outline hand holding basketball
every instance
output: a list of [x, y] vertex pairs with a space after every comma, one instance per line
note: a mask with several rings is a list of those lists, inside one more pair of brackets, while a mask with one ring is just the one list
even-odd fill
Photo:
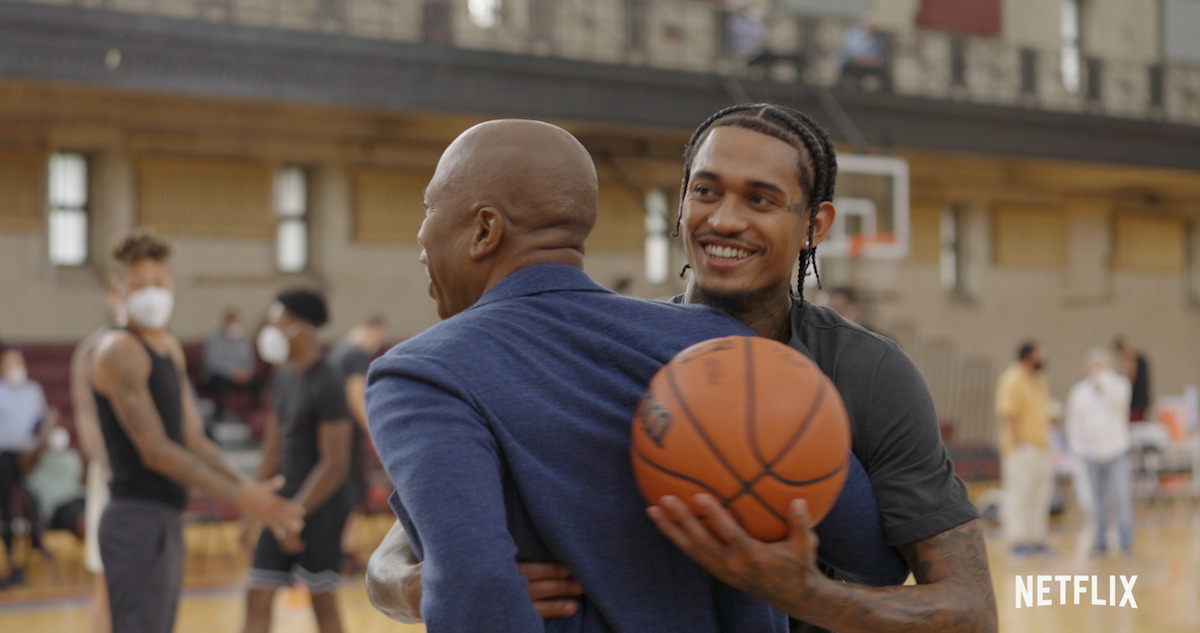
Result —
[[822, 577], [816, 565], [818, 540], [804, 500], [794, 500], [789, 507], [790, 533], [784, 541], [765, 543], [750, 536], [711, 495], [701, 494], [691, 499], [692, 504], [699, 508], [703, 521], [681, 500], [672, 496], [662, 498], [659, 505], [648, 507], [648, 514], [660, 530], [679, 548], [721, 582], [778, 605], [790, 594], [811, 580]]
[[642, 493], [652, 505], [665, 495], [674, 495], [690, 505], [692, 512], [703, 514], [693, 501], [697, 493], [711, 494], [754, 538], [767, 542], [784, 539], [789, 533], [789, 506], [793, 499], [804, 499], [815, 526], [835, 503], [845, 479], [850, 451], [850, 432], [846, 413], [836, 388], [814, 363], [786, 345], [765, 338], [736, 336], [709, 340], [685, 349], [654, 376], [634, 418], [631, 461]]

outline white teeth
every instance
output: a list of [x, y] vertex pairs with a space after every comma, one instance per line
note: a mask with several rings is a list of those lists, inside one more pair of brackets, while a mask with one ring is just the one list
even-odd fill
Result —
[[735, 260], [744, 258], [750, 255], [750, 251], [726, 246], [710, 245], [706, 245], [704, 249], [707, 254], [716, 259], [729, 260]]

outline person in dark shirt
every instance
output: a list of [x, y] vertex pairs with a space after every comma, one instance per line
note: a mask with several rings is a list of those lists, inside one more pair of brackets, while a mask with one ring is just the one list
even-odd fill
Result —
[[1150, 406], [1151, 396], [1151, 388], [1148, 362], [1145, 356], [1126, 342], [1123, 337], [1118, 337], [1113, 344], [1119, 356], [1119, 371], [1129, 379], [1132, 385], [1130, 401], [1130, 422], [1144, 421]]
[[367, 451], [375, 451], [370, 441], [365, 409], [365, 384], [367, 371], [372, 360], [378, 352], [386, 335], [386, 323], [382, 315], [374, 315], [350, 330], [345, 337], [333, 346], [328, 355], [329, 361], [341, 372], [347, 405], [355, 426], [351, 449], [351, 463], [348, 484], [353, 509], [346, 523], [341, 546], [348, 571], [359, 571], [361, 564], [356, 557], [357, 546], [355, 538], [357, 518], [362, 512], [367, 490], [366, 459]]
[[111, 467], [110, 498], [99, 525], [99, 545], [111, 607], [113, 632], [167, 633], [173, 629], [182, 580], [184, 549], [181, 518], [190, 486], [236, 506], [243, 515], [262, 521], [272, 532], [291, 539], [303, 527], [302, 507], [274, 493], [284, 484], [280, 478], [254, 482], [232, 466], [205, 433], [186, 374], [182, 346], [166, 329], [173, 307], [173, 280], [167, 264], [170, 245], [153, 233], [135, 230], [119, 243], [112, 254], [119, 265], [117, 286], [126, 306], [128, 326], [103, 333], [96, 347], [92, 379], [97, 415]]
[[264, 481], [281, 474], [286, 480], [280, 493], [302, 506], [307, 519], [302, 533], [282, 540], [264, 530], [258, 541], [250, 573], [244, 632], [265, 633], [269, 630], [275, 592], [280, 587], [292, 585], [297, 577], [304, 581], [312, 597], [312, 604], [320, 633], [340, 633], [342, 629], [336, 599], [341, 563], [341, 534], [352, 503], [345, 483], [349, 467], [353, 428], [347, 408], [342, 373], [325, 358], [314, 333], [329, 320], [324, 297], [309, 289], [291, 289], [280, 293], [268, 311], [268, 323], [258, 335], [257, 346], [262, 359], [279, 367], [272, 386], [273, 413], [267, 425], [258, 477]]
[[[840, 391], [850, 416], [854, 451], [871, 478], [888, 542], [902, 552], [918, 584], [881, 589], [831, 580], [817, 570], [814, 534], [800, 511], [788, 540], [768, 544], [750, 538], [710, 496], [700, 504], [715, 531], [709, 529], [677, 499], [668, 498], [650, 510], [659, 528], [714, 576], [787, 612], [805, 632], [817, 626], [848, 633], [908, 630], [982, 632], [997, 630], [995, 603], [982, 532], [975, 511], [941, 441], [932, 400], [919, 372], [894, 342], [850, 323], [830, 309], [814, 306], [803, 297], [804, 280], [815, 267], [816, 249], [833, 224], [836, 159], [833, 144], [823, 129], [804, 113], [774, 104], [740, 104], [715, 113], [697, 129], [686, 147], [678, 227], [692, 274], [682, 300], [721, 308], [762, 335], [789, 344], [814, 360]], [[793, 291], [792, 278], [798, 266], [799, 276]]]
[[256, 363], [251, 342], [246, 337], [240, 315], [235, 308], [228, 308], [224, 316], [221, 328], [205, 342], [202, 374], [205, 378], [211, 391], [214, 405], [213, 419], [217, 421], [225, 420], [227, 411], [226, 404], [229, 392], [235, 390], [248, 392], [250, 399], [250, 410], [259, 407], [261, 379], [256, 375]]

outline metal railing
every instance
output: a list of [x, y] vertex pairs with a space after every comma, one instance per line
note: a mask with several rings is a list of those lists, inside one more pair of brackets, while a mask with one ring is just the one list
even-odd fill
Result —
[[[784, 13], [768, 16], [770, 47], [803, 60], [803, 64], [752, 66], [733, 52], [726, 27], [733, 14], [717, 3], [680, 0], [504, 0], [497, 24], [479, 27], [471, 18], [466, 0], [68, 0], [81, 6], [186, 19], [436, 45], [720, 75], [737, 79], [761, 79], [832, 87], [846, 84], [839, 61], [842, 38], [851, 23], [843, 19]], [[885, 34], [885, 61], [878, 88], [901, 95], [1031, 109], [1094, 114], [1123, 118], [1200, 125], [1200, 66], [1126, 60], [1085, 53], [1081, 58], [1064, 57], [1061, 50], [1021, 46], [996, 38], [972, 37], [924, 29]], [[64, 0], [0, 0], [60, 4]]]

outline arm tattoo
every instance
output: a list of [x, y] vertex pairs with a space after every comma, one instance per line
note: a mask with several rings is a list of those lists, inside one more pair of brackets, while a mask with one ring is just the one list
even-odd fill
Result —
[[830, 629], [847, 633], [880, 631], [937, 633], [970, 632], [994, 633], [997, 629], [995, 602], [983, 539], [977, 521], [973, 520], [929, 538], [900, 548], [916, 578], [918, 585], [876, 588], [831, 581], [823, 578], [808, 590], [795, 592], [791, 598], [778, 605], [794, 617]]
[[[197, 487], [223, 500], [232, 501], [236, 491], [235, 482], [216, 472], [195, 454], [169, 438], [150, 393], [147, 381], [149, 359], [140, 348], [127, 341], [113, 341], [113, 347], [104, 351], [96, 372], [111, 380], [103, 381], [97, 376], [97, 389], [107, 395], [114, 408], [119, 424], [135, 447], [146, 466], [164, 476], [185, 486]], [[108, 389], [99, 389], [102, 383], [108, 383]]]

